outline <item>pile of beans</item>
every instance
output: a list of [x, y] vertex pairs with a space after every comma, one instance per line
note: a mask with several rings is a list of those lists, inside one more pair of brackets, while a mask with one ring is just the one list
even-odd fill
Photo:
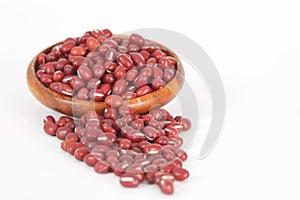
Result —
[[58, 93], [83, 100], [90, 100], [99, 102], [103, 102], [108, 95], [113, 94], [121, 96], [124, 99], [131, 99], [145, 95], [159, 89], [172, 80], [176, 74], [177, 64], [176, 59], [154, 42], [145, 39], [141, 36], [137, 34], [131, 34], [128, 38], [117, 36], [113, 36], [110, 30], [106, 29], [102, 30], [95, 30], [86, 32], [83, 36], [76, 38], [67, 38], [62, 43], [55, 46], [47, 53], [40, 53], [37, 59], [36, 76], [45, 86]]
[[104, 99], [107, 107], [101, 115], [93, 111], [89, 111], [78, 119], [74, 119], [68, 116], [63, 116], [56, 120], [51, 116], [47, 116], [44, 120], [44, 131], [50, 135], [55, 136], [59, 139], [64, 140], [61, 144], [61, 148], [65, 151], [71, 154], [79, 161], [83, 161], [89, 166], [93, 167], [96, 173], [105, 173], [112, 172], [119, 177], [120, 184], [125, 187], [136, 187], [145, 180], [149, 183], [158, 185], [161, 191], [166, 194], [172, 194], [174, 191], [173, 181], [182, 181], [189, 177], [189, 172], [182, 167], [182, 162], [187, 159], [187, 155], [185, 151], [180, 148], [183, 143], [180, 133], [191, 128], [191, 123], [188, 119], [181, 116], [173, 117], [166, 109], [156, 109], [142, 115], [134, 113], [130, 107], [123, 104], [123, 98], [117, 95], [110, 95]]

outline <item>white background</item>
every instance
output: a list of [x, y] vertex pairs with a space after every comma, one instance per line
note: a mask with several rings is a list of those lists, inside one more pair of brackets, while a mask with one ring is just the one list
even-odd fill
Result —
[[[2, 0], [0, 4], [0, 49], [1, 61], [0, 82], [1, 100], [0, 159], [0, 199], [12, 200], [19, 199], [27, 200], [50, 199], [100, 199], [111, 195], [110, 199], [130, 199], [134, 198], [151, 199], [199, 199], [208, 200], [227, 199], [236, 200], [287, 199], [291, 200], [300, 198], [299, 188], [300, 182], [300, 122], [299, 67], [300, 41], [299, 6], [297, 0], [249, 1], [234, 0], [186, 1], [92, 1], [24, 1]], [[121, 33], [134, 28], [168, 28], [181, 33], [196, 41], [210, 56], [216, 65], [224, 83], [227, 100], [227, 115], [222, 137], [215, 149], [206, 159], [189, 161], [186, 166], [191, 172], [190, 179], [182, 183], [175, 183], [175, 193], [172, 197], [161, 194], [156, 186], [141, 185], [138, 189], [126, 189], [121, 187], [113, 175], [97, 175], [91, 169], [59, 150], [59, 141], [43, 134], [41, 120], [47, 114], [55, 113], [37, 102], [30, 93], [26, 84], [26, 68], [32, 57], [42, 49], [69, 36], [76, 36], [95, 28], [109, 28], [115, 33]]]

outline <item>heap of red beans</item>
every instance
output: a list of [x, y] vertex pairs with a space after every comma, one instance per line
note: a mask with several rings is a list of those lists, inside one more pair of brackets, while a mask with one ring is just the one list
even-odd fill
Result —
[[120, 177], [120, 183], [125, 187], [136, 187], [145, 180], [149, 183], [154, 183], [159, 186], [162, 192], [166, 194], [171, 194], [174, 192], [173, 181], [182, 181], [189, 177], [189, 173], [186, 169], [182, 168], [182, 162], [187, 159], [187, 155], [185, 151], [180, 148], [183, 144], [183, 140], [179, 134], [183, 131], [190, 129], [191, 123], [188, 119], [180, 116], [173, 117], [166, 109], [154, 109], [143, 115], [135, 114], [129, 106], [123, 105], [123, 100], [120, 96], [114, 95], [109, 95], [105, 100], [107, 107], [101, 116], [94, 111], [89, 111], [79, 119], [74, 119], [68, 116], [62, 116], [57, 121], [51, 116], [47, 116], [44, 120], [44, 131], [50, 135], [55, 136], [59, 139], [64, 140], [61, 144], [61, 148], [74, 156], [78, 161], [83, 161], [89, 166], [93, 167], [97, 173], [104, 173], [111, 172]]
[[173, 79], [176, 73], [177, 63], [175, 58], [170, 55], [167, 51], [161, 49], [159, 45], [136, 34], [132, 34], [127, 38], [120, 36], [113, 36], [110, 30], [106, 29], [102, 30], [95, 30], [86, 32], [83, 36], [76, 38], [68, 38], [60, 44], [54, 46], [49, 53], [40, 53], [37, 59], [36, 75], [41, 82], [55, 92], [79, 99], [101, 102], [110, 94], [120, 95], [124, 99], [130, 99], [145, 95], [157, 90]]

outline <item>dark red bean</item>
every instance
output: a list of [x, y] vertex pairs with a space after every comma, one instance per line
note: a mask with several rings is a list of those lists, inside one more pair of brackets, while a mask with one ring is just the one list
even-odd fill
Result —
[[101, 88], [99, 89], [92, 89], [89, 93], [89, 95], [88, 95], [90, 99], [95, 101], [96, 102], [101, 102], [105, 99], [105, 95], [102, 91]]
[[141, 75], [144, 75], [150, 77], [148, 78], [152, 78], [153, 73], [152, 68], [151, 69], [148, 65], [147, 67], [142, 68], [140, 72]]
[[73, 155], [76, 150], [81, 147], [83, 147], [83, 144], [79, 142], [74, 142], [70, 143], [67, 147], [67, 152]]
[[98, 161], [94, 166], [94, 168], [95, 172], [100, 173], [107, 173], [109, 170], [109, 166], [108, 162], [104, 161]]
[[122, 104], [123, 106], [123, 101], [122, 97], [121, 97], [117, 95], [110, 95], [106, 97], [105, 100], [106, 105], [112, 107], [116, 108], [121, 106]]
[[43, 119], [43, 123], [50, 122], [55, 123], [55, 118], [53, 116], [49, 115], [47, 116]]
[[133, 61], [135, 65], [139, 67], [140, 66], [144, 66], [145, 64], [145, 60], [143, 56], [142, 55], [142, 54], [135, 52], [134, 52], [130, 54]]
[[169, 61], [170, 65], [175, 66], [177, 65], [177, 62], [175, 58], [171, 56], [166, 56], [166, 57]]
[[131, 140], [125, 138], [121, 138], [119, 142], [119, 147], [122, 149], [130, 149], [131, 148], [131, 144], [132, 144]]
[[163, 70], [170, 67], [171, 66], [169, 62], [169, 59], [165, 57], [164, 57], [158, 60], [159, 67], [160, 66]]
[[119, 107], [118, 110], [119, 115], [127, 115], [135, 113], [134, 112], [132, 108], [126, 105], [123, 105]]
[[105, 83], [101, 85], [99, 90], [102, 94], [107, 95], [109, 95], [111, 92], [111, 85], [109, 83]]
[[[171, 161], [169, 162], [163, 163], [163, 164], [159, 166], [160, 170], [160, 171], [168, 173], [169, 173], [177, 166], [172, 162]], [[173, 175], [172, 178], [173, 179], [174, 179]]]
[[122, 66], [120, 65], [116, 67], [114, 71], [114, 75], [116, 79], [120, 79], [126, 76], [126, 69]]
[[157, 62], [157, 60], [155, 58], [151, 57], [145, 62], [148, 64], [156, 64]]
[[73, 66], [69, 64], [66, 64], [63, 69], [63, 70], [66, 76], [67, 75], [71, 75], [75, 74], [76, 70], [77, 69]]
[[100, 87], [101, 81], [99, 79], [95, 78], [91, 78], [88, 82], [87, 81], [86, 88], [91, 90], [92, 89], [98, 89]]
[[152, 71], [153, 69], [153, 78], [156, 79], [162, 79], [163, 77], [163, 70], [162, 72], [161, 68], [157, 67], [153, 67]]
[[186, 118], [181, 118], [179, 121], [183, 127], [183, 131], [189, 130], [190, 129], [192, 125], [190, 120]]
[[78, 141], [79, 139], [78, 135], [77, 134], [73, 132], [70, 132], [66, 135], [65, 140], [68, 140], [73, 139], [74, 141]]
[[141, 87], [136, 90], [136, 93], [138, 97], [143, 96], [149, 94], [153, 91], [148, 85], [145, 85]]
[[43, 84], [48, 85], [52, 83], [53, 82], [52, 77], [52, 75], [47, 74], [43, 74], [40, 79], [40, 80]]
[[164, 78], [163, 79], [167, 82], [168, 82], [174, 78], [176, 72], [175, 71], [175, 70], [169, 67], [165, 69], [164, 72]]
[[103, 115], [105, 119], [109, 119], [116, 120], [117, 118], [117, 112], [114, 108], [110, 107], [106, 108], [105, 107], [103, 114]]
[[146, 42], [148, 43], [144, 43], [144, 45], [140, 48], [143, 50], [145, 50], [149, 52], [149, 53], [153, 53], [156, 49], [160, 49], [159, 46], [152, 42]]
[[136, 88], [138, 88], [145, 85], [149, 83], [149, 77], [143, 74], [139, 74], [135, 80], [134, 83]]
[[155, 143], [162, 145], [167, 145], [169, 143], [169, 139], [165, 136], [160, 136], [160, 137], [156, 139]]
[[144, 38], [140, 35], [133, 33], [129, 38], [129, 42], [133, 44], [135, 44], [139, 46], [142, 46], [144, 43]]
[[89, 166], [94, 167], [95, 165], [98, 161], [97, 157], [95, 155], [91, 154], [86, 154], [83, 159], [84, 162]]
[[93, 69], [92, 70], [93, 75], [94, 77], [99, 79], [102, 78], [105, 73], [105, 67], [101, 65], [97, 65], [99, 64], [95, 65]]
[[141, 52], [140, 50], [140, 54], [144, 57], [144, 60], [148, 60], [146, 59], [150, 58], [151, 55], [150, 54], [148, 51], [142, 50]]
[[181, 149], [177, 149], [175, 152], [178, 157], [183, 161], [186, 161], [188, 156], [187, 155], [185, 151]]
[[77, 149], [76, 150], [73, 155], [74, 155], [75, 158], [80, 161], [83, 161], [85, 154], [86, 156], [89, 152], [88, 148], [86, 147], [81, 147]]
[[118, 158], [120, 162], [123, 162], [121, 163], [125, 162], [130, 164], [134, 162], [134, 158], [133, 158], [129, 155], [126, 154], [122, 155]]
[[140, 129], [144, 127], [144, 123], [143, 120], [138, 118], [138, 119], [135, 120], [131, 122], [130, 126], [134, 128], [135, 129]]
[[57, 57], [58, 58], [53, 52], [51, 52], [47, 54], [46, 58], [46, 62], [50, 62], [57, 61]]
[[85, 56], [86, 55], [86, 51], [85, 48], [77, 46], [78, 47], [73, 47], [70, 51], [70, 55], [75, 56]]
[[131, 81], [132, 81], [136, 78], [138, 74], [138, 69], [137, 71], [136, 67], [133, 68], [127, 71], [126, 76], [126, 80]]
[[129, 130], [127, 134], [126, 133], [126, 138], [127, 138], [133, 142], [139, 142], [143, 140], [145, 139], [143, 138], [145, 138], [143, 133], [138, 130], [136, 130], [132, 129], [134, 130]]
[[166, 56], [166, 55], [162, 50], [158, 49], [156, 50], [152, 53], [152, 55], [156, 60], [158, 60]]
[[122, 94], [122, 98], [125, 100], [127, 100], [132, 99], [137, 97], [136, 93], [132, 92], [124, 92], [126, 93]]
[[94, 37], [88, 37], [86, 43], [86, 45], [89, 51], [93, 51], [95, 48], [99, 46], [99, 44], [98, 40]]
[[105, 39], [107, 40], [103, 41], [103, 44], [105, 44], [109, 46], [111, 50], [112, 49], [117, 49], [118, 47], [118, 43], [115, 41], [111, 39]]
[[121, 95], [126, 91], [128, 83], [125, 79], [121, 79], [117, 80], [114, 84], [112, 90], [113, 88], [113, 94], [117, 95]]
[[116, 81], [116, 79], [113, 74], [105, 74], [102, 78], [103, 83], [107, 83], [111, 85], [115, 83], [114, 82]]
[[165, 82], [161, 79], [153, 79], [151, 83], [151, 86], [153, 90], [157, 90], [164, 86], [165, 86]]
[[93, 75], [91, 71], [88, 67], [84, 66], [80, 66], [77, 71], [77, 73], [81, 79], [82, 78], [84, 80], [89, 80], [91, 79]]
[[136, 187], [138, 186], [140, 182], [137, 176], [133, 174], [129, 173], [125, 173], [121, 175], [120, 180], [121, 185], [125, 187], [131, 187], [129, 188]]
[[73, 96], [73, 92], [74, 92], [72, 88], [67, 84], [60, 84], [60, 88], [57, 90], [60, 90], [60, 93], [65, 95], [68, 96], [72, 97]]
[[155, 172], [159, 169], [158, 168], [157, 166], [153, 164], [150, 164], [146, 166], [143, 168], [143, 171], [146, 173]]
[[118, 46], [118, 52], [122, 54], [127, 54], [128, 52], [128, 51], [127, 47], [123, 46]]
[[101, 127], [104, 132], [106, 132], [115, 133], [116, 135], [116, 130], [111, 126], [107, 124], [102, 124]]
[[148, 140], [153, 141], [159, 137], [160, 135], [159, 131], [156, 129], [150, 126], [146, 126], [143, 131], [145, 135], [145, 136]]
[[188, 178], [189, 176], [189, 172], [187, 170], [180, 167], [175, 167], [172, 171], [172, 173], [177, 181], [182, 181]]
[[173, 182], [168, 180], [161, 180], [158, 184], [159, 187], [161, 191], [165, 194], [172, 194], [174, 193], [174, 189]]
[[81, 88], [78, 92], [76, 96], [77, 98], [83, 100], [87, 100], [88, 98], [89, 90], [86, 88]]
[[157, 144], [150, 144], [146, 146], [145, 146], [143, 150], [145, 153], [151, 154], [155, 154], [159, 153], [160, 149], [161, 149], [161, 145]]
[[42, 64], [46, 62], [46, 54], [44, 53], [40, 53], [38, 56], [37, 60], [38, 64]]
[[118, 54], [116, 50], [112, 48], [110, 48], [110, 49], [106, 51], [105, 56], [106, 61], [114, 61], [116, 59], [117, 55]]
[[61, 48], [61, 50], [63, 53], [67, 53], [74, 47], [75, 47], [76, 44], [77, 43], [71, 40], [67, 40], [69, 41], [64, 42]]
[[45, 122], [44, 124], [44, 128], [43, 128], [46, 133], [52, 136], [55, 136], [56, 132], [56, 131], [58, 128], [58, 127], [55, 123], [48, 121], [50, 122]]
[[173, 151], [169, 150], [165, 150], [162, 154], [164, 158], [168, 161], [171, 161], [175, 159], [176, 155]]
[[72, 132], [72, 129], [71, 129], [67, 127], [59, 127], [56, 131], [56, 137], [61, 140], [65, 140], [67, 134]]
[[55, 62], [49, 62], [45, 64], [45, 73], [48, 74], [52, 75], [55, 71]]
[[129, 52], [139, 52], [140, 51], [140, 47], [138, 45], [134, 44], [129, 44], [128, 47]]
[[64, 66], [68, 63], [68, 60], [64, 58], [60, 58], [56, 63], [55, 65], [55, 69], [58, 70], [63, 70]]
[[134, 65], [133, 62], [130, 57], [126, 54], [120, 54], [117, 58], [117, 62], [121, 65], [123, 66], [128, 70], [132, 69]]
[[61, 71], [56, 71], [55, 73], [54, 71], [52, 78], [54, 82], [61, 82], [63, 79], [65, 74]]

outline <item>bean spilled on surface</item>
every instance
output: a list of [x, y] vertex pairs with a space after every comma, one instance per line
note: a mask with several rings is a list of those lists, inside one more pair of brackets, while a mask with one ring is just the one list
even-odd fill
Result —
[[[112, 172], [119, 177], [120, 184], [125, 187], [136, 187], [145, 180], [150, 184], [156, 184], [164, 194], [174, 194], [174, 181], [183, 181], [189, 177], [189, 173], [186, 169], [182, 168], [182, 164], [187, 158], [186, 152], [181, 149], [182, 141], [180, 134], [182, 131], [187, 130], [191, 127], [191, 122], [186, 118], [179, 116], [173, 117], [167, 110], [161, 109], [152, 110], [148, 113], [141, 115], [134, 114], [130, 107], [123, 105], [123, 100], [120, 96], [112, 95], [106, 98], [105, 101], [108, 107], [105, 110], [111, 114], [100, 115], [93, 111], [89, 111], [79, 119], [73, 119], [67, 116], [63, 116], [56, 120], [52, 116], [48, 116], [43, 120], [44, 124], [44, 131], [48, 134], [64, 140], [61, 144], [62, 149], [72, 155], [79, 161], [83, 161], [86, 165], [94, 168], [95, 172], [100, 173], [105, 173]], [[111, 110], [114, 110], [113, 115]]]

